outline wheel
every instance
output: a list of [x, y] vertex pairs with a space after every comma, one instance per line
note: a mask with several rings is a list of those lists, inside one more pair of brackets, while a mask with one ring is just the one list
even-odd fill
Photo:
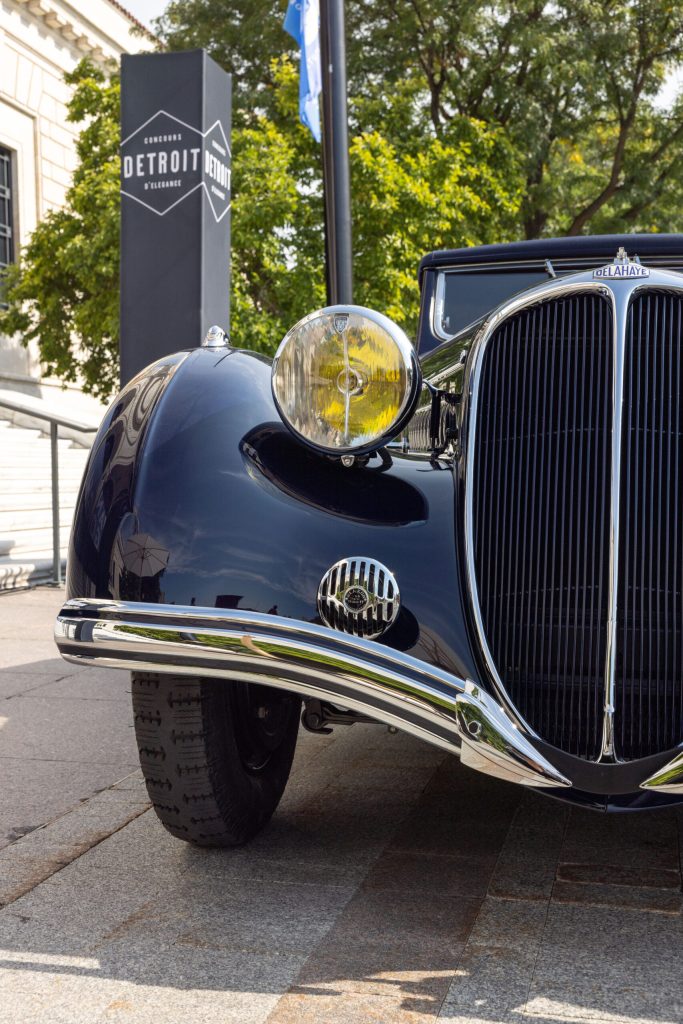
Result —
[[175, 837], [202, 846], [236, 846], [247, 842], [268, 822], [279, 802], [288, 779], [296, 743], [301, 700], [291, 693], [253, 684], [212, 679], [133, 672], [132, 691], [135, 728], [141, 766], [156, 815]]

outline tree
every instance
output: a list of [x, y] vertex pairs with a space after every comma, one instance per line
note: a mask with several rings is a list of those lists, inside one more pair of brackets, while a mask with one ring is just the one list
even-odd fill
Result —
[[[388, 137], [381, 129], [398, 134], [410, 100], [399, 90], [376, 120], [379, 127], [353, 139], [351, 149], [352, 174], [357, 185], [354, 195], [356, 299], [387, 312], [412, 333], [416, 329], [418, 309], [417, 264], [428, 248], [458, 241], [465, 245], [511, 234], [520, 197], [509, 185], [514, 159], [502, 133], [463, 118], [453, 120], [448, 133], [428, 140]], [[83, 62], [70, 78], [75, 88], [68, 115], [83, 127], [78, 141], [79, 165], [64, 209], [51, 214], [40, 224], [7, 284], [8, 311], [0, 315], [0, 330], [37, 339], [48, 371], [66, 380], [81, 380], [86, 391], [105, 398], [115, 391], [118, 377], [119, 143], [119, 83]], [[298, 119], [298, 70], [288, 57], [271, 61], [262, 112], [245, 119], [233, 134], [232, 281], [232, 338], [237, 345], [272, 354], [286, 331], [300, 318], [325, 302], [323, 209], [320, 148]]]
[[[679, 158], [683, 129], [683, 104], [679, 98], [665, 110], [656, 101], [668, 71], [683, 62], [683, 5], [666, 0], [561, 0], [497, 0], [483, 5], [479, 0], [346, 0], [349, 76], [353, 133], [371, 132], [387, 96], [398, 90], [413, 96], [410, 131], [425, 139], [447, 132], [453, 118], [473, 119], [503, 130], [517, 154], [523, 197], [518, 233], [528, 237], [605, 230], [677, 230], [682, 224], [683, 163]], [[217, 18], [218, 0], [175, 0], [159, 27], [167, 47], [198, 45], [212, 47], [217, 59], [235, 70], [250, 86], [243, 92], [253, 110], [264, 97], [251, 89], [251, 75], [263, 79], [267, 45], [289, 51], [290, 41], [278, 27], [286, 4], [265, 0], [242, 0], [231, 9], [247, 4], [254, 22], [267, 26], [266, 47], [247, 53], [248, 40], [239, 37], [237, 17]]]
[[425, 91], [432, 128], [438, 135], [453, 116], [462, 115], [503, 127], [519, 156], [525, 199], [521, 210], [524, 236], [645, 229], [674, 230], [682, 224], [679, 212], [671, 224], [672, 204], [661, 201], [668, 195], [680, 196], [683, 174], [678, 156], [683, 135], [683, 105], [679, 98], [670, 109], [661, 109], [656, 102], [667, 73], [683, 61], [683, 6], [664, 0], [608, 0], [597, 5], [587, 0], [564, 0], [551, 4], [541, 0], [512, 0], [482, 5], [473, 0], [390, 0], [386, 3], [360, 2], [365, 18], [375, 16], [369, 39], [368, 65], [386, 67], [393, 78], [401, 74], [401, 53], [417, 69]]
[[178, 50], [204, 48], [214, 60], [233, 76], [234, 127], [239, 127], [250, 120], [254, 111], [267, 112], [270, 108], [273, 92], [273, 58], [283, 56], [294, 56], [293, 39], [281, 29], [286, 4], [279, 0], [172, 0], [156, 23], [157, 32], [167, 48]]

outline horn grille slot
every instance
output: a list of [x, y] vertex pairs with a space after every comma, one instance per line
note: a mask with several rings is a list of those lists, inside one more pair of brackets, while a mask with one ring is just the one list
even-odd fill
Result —
[[317, 602], [320, 617], [328, 627], [367, 639], [375, 639], [384, 633], [395, 621], [400, 607], [400, 596], [397, 581], [389, 569], [379, 561], [366, 557], [356, 556], [342, 559], [333, 565], [324, 575], [319, 585]]

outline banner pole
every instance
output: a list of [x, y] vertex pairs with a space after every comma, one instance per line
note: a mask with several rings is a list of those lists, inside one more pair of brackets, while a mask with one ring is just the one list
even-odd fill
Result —
[[353, 302], [350, 179], [348, 149], [348, 124], [344, 11], [343, 0], [320, 0], [320, 19], [323, 113], [323, 179], [325, 206], [326, 250], [328, 300], [329, 304], [348, 304]]

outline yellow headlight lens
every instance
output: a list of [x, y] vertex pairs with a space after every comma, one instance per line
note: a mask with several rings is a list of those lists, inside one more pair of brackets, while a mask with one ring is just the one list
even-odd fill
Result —
[[273, 392], [281, 417], [300, 436], [319, 448], [340, 453], [377, 447], [389, 438], [403, 419], [419, 388], [419, 370], [412, 346], [402, 330], [385, 316], [360, 307], [346, 306], [323, 309], [303, 319], [285, 337], [276, 355], [273, 366]]

